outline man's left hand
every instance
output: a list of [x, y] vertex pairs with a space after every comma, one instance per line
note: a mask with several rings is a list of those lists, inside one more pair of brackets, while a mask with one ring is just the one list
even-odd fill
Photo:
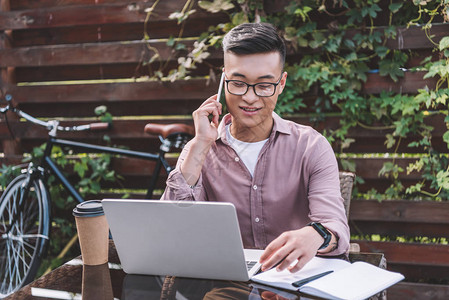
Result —
[[[262, 271], [270, 269], [276, 266], [277, 271], [281, 271], [287, 268], [292, 273], [298, 271], [309, 261], [315, 256], [319, 248], [323, 244], [324, 240], [312, 226], [306, 226], [300, 229], [289, 231], [283, 233], [269, 244], [266, 248], [260, 259], [262, 266]], [[296, 264], [292, 265], [295, 260], [299, 260]]]

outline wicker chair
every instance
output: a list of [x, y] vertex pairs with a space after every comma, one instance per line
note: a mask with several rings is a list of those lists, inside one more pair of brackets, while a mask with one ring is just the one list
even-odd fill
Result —
[[349, 219], [349, 215], [351, 199], [352, 190], [354, 182], [355, 176], [355, 174], [350, 172], [339, 172], [341, 194], [344, 201], [344, 205], [347, 218]]
[[[350, 209], [351, 199], [353, 184], [354, 184], [355, 174], [350, 172], [339, 172], [341, 194], [344, 201], [345, 212], [348, 219], [349, 219], [349, 215]], [[360, 252], [360, 248], [359, 244], [355, 243], [350, 243], [349, 252], [350, 253], [356, 253]]]

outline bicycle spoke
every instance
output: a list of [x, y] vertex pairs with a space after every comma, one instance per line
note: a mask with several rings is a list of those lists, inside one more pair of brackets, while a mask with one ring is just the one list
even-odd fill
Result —
[[[47, 226], [47, 219], [43, 219], [43, 202], [48, 200], [43, 198], [38, 185], [38, 181], [31, 180], [24, 175], [19, 175], [8, 187], [4, 192], [4, 196], [0, 204], [0, 298], [11, 293], [22, 287], [22, 285], [32, 279], [40, 262], [39, 254], [42, 250], [49, 238], [47, 228], [43, 231], [43, 226]], [[26, 181], [30, 183], [25, 187]]]
[[[29, 268], [29, 264], [27, 262], [20, 254], [20, 250], [13, 247], [15, 253], [14, 255], [14, 259], [16, 266], [20, 266], [20, 262], [21, 263], [26, 267], [27, 270]], [[20, 274], [18, 268], [14, 268], [14, 272], [16, 279], [19, 278], [19, 282], [21, 281]]]
[[[17, 244], [17, 256], [25, 263], [22, 263], [23, 273], [23, 277], [25, 277], [26, 272], [27, 268], [24, 252], [24, 247], [22, 235], [23, 229], [22, 227], [20, 231], [18, 229], [17, 234], [17, 236], [21, 237], [20, 238], [16, 244]], [[19, 270], [20, 264], [19, 264], [16, 269], [17, 269], [17, 275], [19, 278], [19, 284], [24, 278], [20, 278], [20, 274]], [[23, 215], [20, 219], [20, 224], [24, 223], [23, 222]]]
[[11, 282], [15, 284], [13, 285], [16, 285], [16, 278], [18, 271], [19, 264], [17, 252], [17, 249], [13, 246], [12, 248], [13, 252], [13, 254], [12, 252], [14, 264], [11, 264], [12, 268], [11, 277]]
[[[19, 247], [24, 243], [19, 242], [21, 241], [16, 241], [16, 243], [18, 246], [17, 248], [15, 247], [12, 248], [15, 250], [16, 263], [21, 263], [17, 260], [19, 259], [25, 264], [28, 269], [29, 267], [25, 259], [25, 258], [20, 255], [20, 251]], [[20, 236], [20, 232], [17, 232], [17, 236]], [[31, 254], [30, 256], [32, 256]]]
[[[9, 277], [9, 282], [11, 285], [12, 281], [12, 270], [11, 270], [13, 263], [12, 265], [12, 260], [11, 245], [12, 241], [11, 240], [8, 249], [8, 277], [4, 279], [7, 280], [8, 280]], [[10, 288], [9, 286], [7, 291], [8, 293], [10, 292]], [[5, 283], [7, 283], [6, 281]]]

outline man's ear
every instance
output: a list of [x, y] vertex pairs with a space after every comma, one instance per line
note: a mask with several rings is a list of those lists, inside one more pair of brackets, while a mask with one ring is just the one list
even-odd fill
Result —
[[279, 94], [281, 94], [282, 93], [284, 88], [286, 84], [287, 74], [288, 73], [284, 71], [282, 75], [282, 79], [281, 79], [279, 84], [278, 86]]

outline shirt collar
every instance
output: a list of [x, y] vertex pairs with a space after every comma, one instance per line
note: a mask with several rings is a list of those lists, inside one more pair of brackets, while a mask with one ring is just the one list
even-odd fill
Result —
[[[282, 119], [279, 115], [274, 112], [272, 114], [274, 122], [274, 125], [271, 133], [269, 138], [271, 139], [272, 136], [274, 136], [274, 133], [279, 132], [285, 134], [291, 134], [291, 130], [286, 120]], [[222, 120], [219, 125], [218, 130], [219, 136], [218, 134], [217, 140], [220, 139], [227, 142], [226, 135], [226, 125], [228, 125], [232, 120], [231, 116], [228, 112], [222, 119]]]

